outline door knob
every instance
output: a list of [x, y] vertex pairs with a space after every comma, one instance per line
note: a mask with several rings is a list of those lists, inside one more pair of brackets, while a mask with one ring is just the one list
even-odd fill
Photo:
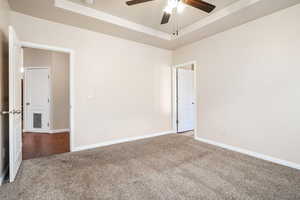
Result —
[[28, 106], [31, 104], [28, 102], [25, 104]]
[[4, 115], [14, 113], [11, 111], [2, 111], [1, 114]]

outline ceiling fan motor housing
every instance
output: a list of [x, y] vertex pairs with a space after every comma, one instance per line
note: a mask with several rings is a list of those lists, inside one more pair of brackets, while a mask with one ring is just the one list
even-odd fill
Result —
[[[161, 24], [166, 24], [168, 23], [171, 16], [172, 13], [173, 15], [173, 11], [175, 8], [177, 12], [180, 13], [184, 10], [186, 4], [187, 5], [188, 5], [195, 8], [205, 12], [208, 13], [209, 13], [214, 10], [216, 6], [205, 1], [201, 0], [167, 0], [167, 4], [163, 11], [163, 16], [161, 22]], [[148, 2], [152, 1], [156, 1], [154, 0], [130, 0], [125, 3], [129, 6]], [[91, 1], [93, 0], [89, 0], [87, 1]]]

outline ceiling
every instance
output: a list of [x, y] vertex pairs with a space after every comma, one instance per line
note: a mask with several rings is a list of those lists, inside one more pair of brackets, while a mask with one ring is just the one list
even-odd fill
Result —
[[112, 15], [120, 17], [136, 23], [140, 24], [168, 33], [172, 33], [174, 30], [174, 25], [177, 25], [182, 28], [186, 27], [208, 16], [213, 13], [226, 7], [234, 2], [239, 0], [205, 0], [214, 5], [216, 5], [216, 9], [212, 12], [210, 14], [189, 6], [186, 6], [183, 12], [171, 18], [169, 23], [164, 25], [160, 24], [163, 15], [163, 11], [167, 4], [167, 0], [156, 0], [132, 6], [127, 6], [125, 2], [128, 0], [95, 0], [95, 3], [92, 5], [88, 4], [83, 0], [70, 0], [70, 1], [99, 10], [100, 11], [108, 13]]
[[183, 13], [178, 16], [178, 22], [181, 28], [178, 37], [172, 37], [170, 33], [173, 29], [175, 17], [171, 17], [170, 23], [166, 25], [160, 25], [162, 15], [162, 11], [166, 4], [166, 0], [157, 0], [135, 6], [129, 7], [125, 4], [126, 0], [96, 0], [95, 5], [88, 5], [79, 0], [8, 0], [12, 10], [28, 15], [81, 28], [147, 44], [158, 47], [172, 50], [237, 26], [250, 21], [294, 5], [300, 3], [300, 0], [206, 0], [218, 7], [212, 13], [208, 14], [191, 7], [186, 7]]

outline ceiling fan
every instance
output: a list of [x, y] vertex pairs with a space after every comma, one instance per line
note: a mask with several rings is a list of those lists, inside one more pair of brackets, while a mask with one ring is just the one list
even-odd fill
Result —
[[[161, 22], [161, 24], [166, 24], [168, 23], [172, 13], [173, 9], [175, 9], [175, 7], [178, 11], [183, 10], [183, 9], [185, 5], [184, 4], [188, 5], [206, 12], [209, 13], [214, 10], [216, 6], [201, 0], [168, 0], [168, 3], [165, 9], [164, 8], [164, 13]], [[130, 6], [134, 5], [151, 1], [155, 1], [153, 0], [131, 0], [126, 2], [127, 5]]]

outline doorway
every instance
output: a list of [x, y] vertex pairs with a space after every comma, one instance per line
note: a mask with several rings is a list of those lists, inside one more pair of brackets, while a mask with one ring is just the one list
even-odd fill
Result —
[[[69, 62], [66, 66], [69, 71], [68, 80], [69, 81], [67, 85], [69, 86], [67, 93], [69, 97], [69, 106], [64, 108], [69, 115], [69, 130], [66, 141], [64, 137], [63, 140], [68, 142], [67, 148], [72, 151], [73, 147], [73, 129], [74, 120], [73, 101], [73, 95], [74, 78], [73, 74], [74, 62], [74, 50], [28, 42], [20, 41], [17, 33], [11, 25], [9, 28], [9, 101], [8, 111], [3, 111], [0, 113], [9, 116], [9, 181], [13, 183], [19, 170], [23, 159], [23, 154], [25, 141], [22, 140], [24, 121], [24, 88], [27, 86], [24, 86], [24, 48], [31, 48], [41, 50], [47, 50], [60, 53], [64, 53], [67, 55]], [[53, 130], [46, 134], [61, 132], [62, 128], [57, 130]], [[50, 84], [50, 95], [53, 88]], [[60, 138], [60, 134], [53, 134], [57, 137]], [[41, 136], [44, 134], [35, 134], [35, 136]], [[32, 139], [32, 144], [38, 139]], [[51, 144], [51, 140], [46, 139]], [[54, 117], [50, 115], [50, 119]], [[52, 148], [56, 150], [60, 148]], [[61, 119], [56, 121], [61, 122]], [[49, 126], [51, 129], [51, 122]], [[44, 66], [43, 64], [38, 66]], [[57, 83], [55, 80], [53, 83]], [[36, 146], [40, 145], [32, 145]]]
[[195, 85], [196, 77], [196, 62], [190, 62], [183, 64], [177, 65], [173, 67], [173, 126], [176, 132], [186, 136], [190, 136], [194, 137], [195, 133], [196, 125], [196, 83]]
[[66, 53], [49, 50], [25, 47], [23, 47], [23, 74], [22, 78], [24, 83], [22, 88], [23, 100], [23, 112], [22, 153], [23, 160], [56, 154], [70, 152], [70, 96], [69, 76], [70, 55]]

